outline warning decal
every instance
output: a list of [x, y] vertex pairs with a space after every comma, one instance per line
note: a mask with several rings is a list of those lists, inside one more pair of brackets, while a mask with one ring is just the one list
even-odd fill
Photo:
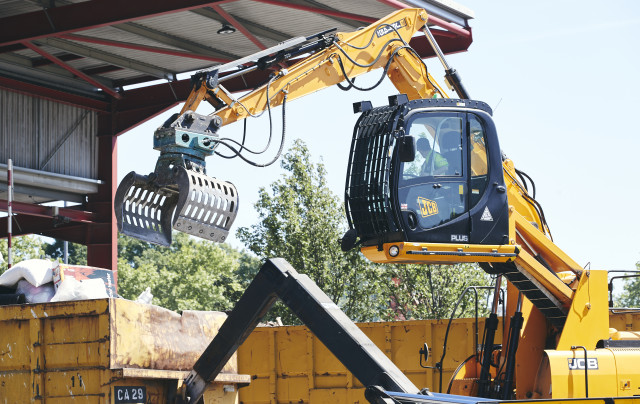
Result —
[[485, 209], [480, 219], [482, 221], [493, 221], [493, 218], [487, 206]]

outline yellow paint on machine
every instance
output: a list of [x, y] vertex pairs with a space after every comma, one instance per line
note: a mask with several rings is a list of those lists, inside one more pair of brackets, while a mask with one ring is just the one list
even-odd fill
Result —
[[[181, 391], [182, 382], [201, 353], [209, 343], [226, 317], [222, 312], [185, 312], [181, 315], [156, 306], [141, 304], [121, 299], [102, 299], [70, 302], [0, 306], [0, 402], [14, 403], [35, 402], [50, 404], [73, 403], [116, 403], [115, 391], [130, 392], [144, 387], [146, 403], [166, 403]], [[238, 402], [237, 386], [249, 383], [249, 375], [238, 375], [235, 356], [205, 394], [205, 403], [234, 404]]]

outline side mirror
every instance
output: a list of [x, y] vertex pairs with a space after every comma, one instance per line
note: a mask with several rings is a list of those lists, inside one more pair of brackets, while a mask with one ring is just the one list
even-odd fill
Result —
[[401, 162], [410, 162], [414, 161], [416, 152], [415, 141], [414, 136], [406, 135], [399, 138], [398, 150], [399, 156]]

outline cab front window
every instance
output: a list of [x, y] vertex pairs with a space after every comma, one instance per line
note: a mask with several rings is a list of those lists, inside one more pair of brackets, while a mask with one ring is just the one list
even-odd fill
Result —
[[466, 211], [466, 177], [463, 163], [466, 152], [463, 148], [463, 142], [466, 124], [464, 114], [443, 112], [445, 113], [422, 113], [409, 120], [406, 131], [415, 141], [415, 157], [413, 161], [401, 163], [399, 183], [399, 198], [404, 201], [402, 207], [416, 219], [409, 219], [424, 230], [452, 220]]
[[462, 176], [462, 135], [463, 121], [460, 117], [450, 116], [432, 116], [424, 115], [413, 120], [409, 129], [409, 134], [415, 139], [416, 153], [414, 161], [403, 165], [402, 179], [407, 180], [418, 177], [445, 176]]

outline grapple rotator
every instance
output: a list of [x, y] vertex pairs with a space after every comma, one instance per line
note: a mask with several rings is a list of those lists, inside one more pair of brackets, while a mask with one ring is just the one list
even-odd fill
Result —
[[157, 129], [154, 135], [154, 148], [161, 152], [153, 173], [147, 176], [131, 172], [124, 177], [117, 190], [115, 198], [115, 212], [119, 231], [125, 234], [151, 243], [167, 246], [171, 244], [171, 228], [188, 234], [217, 242], [224, 242], [238, 211], [238, 195], [234, 184], [207, 176], [205, 169], [205, 157], [212, 155], [218, 143], [216, 131], [222, 125], [218, 116], [203, 116], [190, 111], [180, 114], [173, 115], [164, 125]]

